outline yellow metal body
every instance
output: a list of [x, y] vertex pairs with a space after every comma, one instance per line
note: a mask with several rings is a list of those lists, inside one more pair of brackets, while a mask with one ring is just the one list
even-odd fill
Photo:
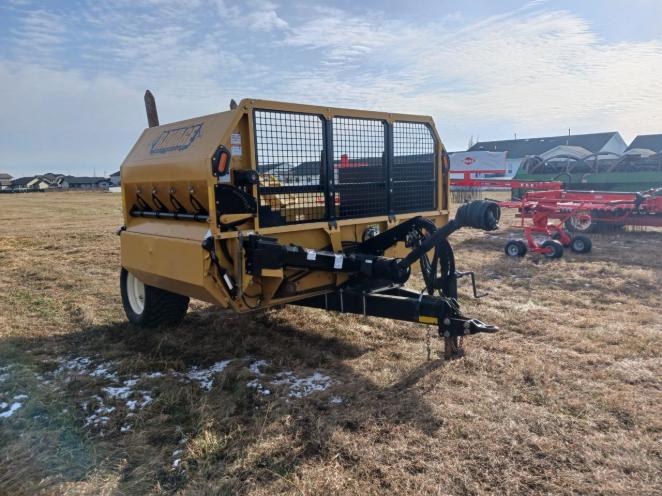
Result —
[[[246, 99], [233, 110], [145, 129], [121, 166], [121, 178], [125, 229], [121, 235], [121, 265], [147, 284], [243, 312], [262, 307], [290, 302], [302, 298], [331, 291], [347, 279], [348, 274], [313, 271], [282, 288], [289, 270], [263, 270], [259, 277], [247, 275], [239, 237], [254, 233], [277, 238], [281, 244], [293, 244], [315, 250], [330, 246], [339, 253], [344, 242], [360, 242], [366, 227], [377, 226], [381, 232], [419, 214], [431, 219], [440, 226], [448, 222], [448, 173], [442, 170], [442, 154], [444, 150], [431, 117], [335, 108]], [[334, 222], [310, 222], [271, 227], [261, 227], [259, 215], [252, 215], [234, 230], [222, 232], [215, 221], [214, 187], [218, 180], [212, 173], [211, 160], [220, 144], [233, 151], [229, 169], [236, 171], [256, 168], [254, 109], [313, 114], [329, 119], [335, 116], [380, 120], [391, 123], [398, 121], [427, 124], [434, 135], [437, 175], [437, 210], [407, 213], [393, 216], [341, 219]], [[209, 221], [203, 222], [134, 217], [129, 212], [140, 201], [157, 211], [159, 200], [179, 203], [188, 210], [195, 211], [195, 200], [209, 210]], [[207, 235], [213, 236], [220, 265], [225, 268], [236, 283], [239, 292], [233, 298], [226, 290], [208, 252], [200, 245]], [[282, 195], [264, 201], [297, 215], [296, 202]], [[261, 184], [275, 184], [277, 179], [266, 174], [260, 176]], [[219, 243], [223, 239], [233, 262], [223, 256]], [[385, 255], [398, 256], [404, 247], [396, 247]], [[257, 198], [257, 187], [252, 186], [252, 194]]]

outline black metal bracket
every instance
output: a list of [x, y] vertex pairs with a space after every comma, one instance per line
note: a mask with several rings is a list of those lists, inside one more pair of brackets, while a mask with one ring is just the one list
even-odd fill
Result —
[[486, 292], [478, 294], [475, 274], [473, 271], [466, 271], [464, 272], [455, 272], [455, 278], [458, 279], [462, 278], [466, 276], [470, 276], [472, 285], [473, 293], [474, 298], [479, 299], [490, 295]]

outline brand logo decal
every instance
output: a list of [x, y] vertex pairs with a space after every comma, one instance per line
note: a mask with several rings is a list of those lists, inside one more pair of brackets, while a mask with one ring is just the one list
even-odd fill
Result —
[[476, 162], [476, 161], [474, 158], [470, 157], [465, 157], [463, 161], [465, 165], [469, 166]]
[[167, 130], [163, 131], [156, 141], [152, 145], [150, 152], [151, 154], [160, 153], [166, 153], [174, 151], [183, 151], [193, 144], [193, 143], [200, 135], [203, 124], [201, 123], [190, 126]]

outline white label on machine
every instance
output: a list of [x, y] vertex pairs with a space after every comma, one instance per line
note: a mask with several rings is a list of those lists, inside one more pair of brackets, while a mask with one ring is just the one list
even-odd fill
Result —
[[242, 155], [242, 146], [240, 145], [232, 145], [231, 148], [231, 152], [232, 156], [237, 157], [241, 157]]
[[342, 269], [344, 256], [341, 254], [336, 254], [334, 260], [334, 269]]
[[241, 145], [242, 143], [241, 138], [241, 134], [239, 133], [232, 133], [231, 138], [231, 145]]
[[308, 250], [307, 253], [307, 260], [312, 261], [316, 260], [316, 252], [313, 250]]

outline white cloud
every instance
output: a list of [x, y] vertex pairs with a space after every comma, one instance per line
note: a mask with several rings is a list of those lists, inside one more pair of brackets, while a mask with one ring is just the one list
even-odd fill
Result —
[[[493, 138], [508, 138], [516, 130], [520, 136], [562, 132], [569, 127], [577, 131], [620, 130], [629, 138], [640, 132], [662, 132], [662, 115], [656, 103], [662, 98], [662, 38], [646, 42], [609, 44], [599, 39], [585, 20], [563, 11], [544, 12], [527, 7], [453, 30], [433, 24], [419, 25], [371, 17], [352, 18], [343, 13], [325, 12], [324, 17], [308, 22], [303, 29], [285, 39], [285, 44], [316, 50], [327, 63], [318, 71], [313, 70], [303, 79], [290, 79], [287, 85], [291, 92], [312, 100], [316, 95], [330, 96], [331, 104], [349, 104], [434, 114], [441, 129], [450, 131], [455, 147], [463, 147], [469, 134], [478, 130], [484, 138], [488, 128]], [[332, 64], [340, 53], [346, 57], [342, 64]], [[348, 25], [347, 36], [340, 34], [339, 25]]]
[[227, 21], [234, 26], [245, 30], [246, 29], [254, 31], [267, 31], [286, 29], [289, 25], [277, 12], [278, 6], [269, 0], [250, 0], [246, 2], [229, 2], [225, 0], [211, 0], [215, 6], [221, 19]]

